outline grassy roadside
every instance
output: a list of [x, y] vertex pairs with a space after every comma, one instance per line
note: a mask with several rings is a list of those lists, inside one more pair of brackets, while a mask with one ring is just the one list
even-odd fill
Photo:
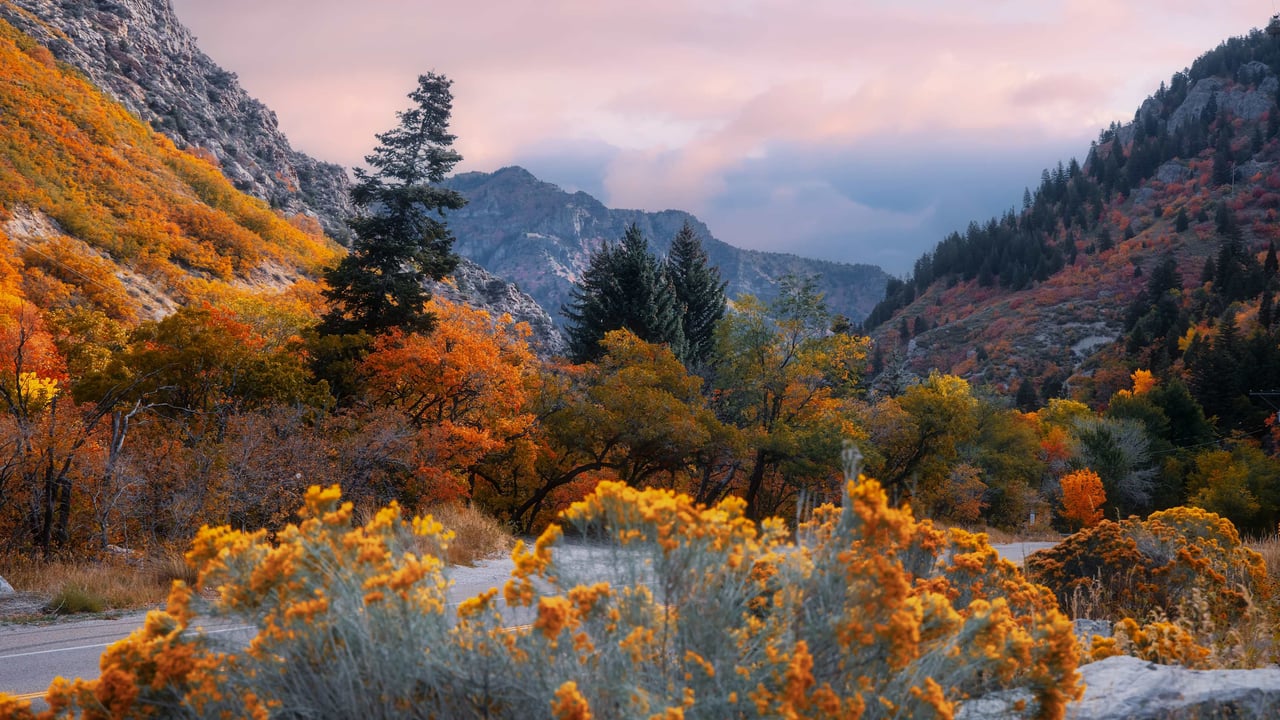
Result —
[[[0, 556], [0, 573], [17, 591], [16, 595], [0, 599], [0, 622], [38, 622], [69, 615], [88, 615], [157, 607], [165, 603], [172, 581], [180, 579], [194, 586], [196, 580], [195, 571], [188, 567], [180, 549], [170, 549], [148, 556], [106, 555], [100, 558], [46, 561], [17, 555]], [[498, 521], [472, 508], [458, 505], [433, 508], [429, 513], [455, 536], [443, 553], [448, 564], [470, 566], [485, 558], [500, 555], [510, 550], [515, 542]], [[437, 553], [439, 548], [421, 547], [418, 552]]]

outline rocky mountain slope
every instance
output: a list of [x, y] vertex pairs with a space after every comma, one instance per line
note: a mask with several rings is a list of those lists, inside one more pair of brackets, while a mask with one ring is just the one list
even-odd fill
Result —
[[62, 308], [93, 312], [122, 323], [164, 315], [180, 304], [233, 296], [241, 289], [283, 290], [299, 277], [313, 275], [336, 258], [341, 248], [318, 232], [285, 220], [261, 201], [236, 191], [214, 166], [175, 147], [70, 69], [56, 62], [46, 48], [0, 19], [0, 125], [0, 263], [14, 273], [20, 268], [20, 282], [5, 291], [48, 311]]
[[321, 162], [292, 149], [278, 127], [275, 114], [240, 88], [235, 75], [224, 70], [200, 50], [193, 35], [179, 22], [168, 0], [5, 0], [0, 3], [0, 16], [47, 47], [59, 59], [80, 69], [95, 84], [182, 148], [209, 152], [235, 186], [286, 213], [313, 213], [330, 236], [343, 241], [348, 232], [344, 221], [350, 211], [347, 173], [338, 165]]
[[[291, 148], [272, 111], [241, 88], [234, 74], [223, 69], [199, 49], [192, 34], [181, 24], [167, 0], [0, 0], [0, 19], [5, 19], [47, 47], [58, 59], [80, 69], [96, 85], [179, 146], [212, 159], [239, 190], [259, 198], [286, 215], [302, 214], [315, 218], [328, 236], [344, 242], [349, 237], [347, 222], [351, 212], [347, 171], [336, 164], [321, 162]], [[531, 298], [465, 258], [451, 280], [440, 287], [442, 295], [529, 323], [534, 344], [550, 355], [562, 351], [564, 342], [548, 314]]]
[[1195, 336], [1210, 342], [1225, 314], [1240, 318], [1242, 335], [1253, 328], [1270, 280], [1262, 276], [1268, 245], [1280, 239], [1276, 216], [1280, 204], [1280, 44], [1257, 30], [1250, 35], [1228, 41], [1164, 84], [1136, 111], [1134, 121], [1105, 129], [1081, 163], [1074, 161], [1044, 172], [1039, 188], [1024, 200], [1023, 209], [952, 235], [918, 260], [910, 280], [890, 282], [885, 299], [869, 317], [891, 385], [935, 368], [1010, 392], [1029, 380], [1042, 399], [1063, 394], [1102, 400], [1127, 383], [1130, 370], [1142, 366], [1190, 380], [1193, 362], [1186, 355]]
[[767, 299], [777, 294], [777, 280], [787, 274], [815, 275], [831, 311], [860, 322], [882, 296], [888, 276], [878, 267], [821, 261], [791, 255], [739, 249], [714, 238], [706, 226], [689, 213], [673, 210], [658, 212], [610, 209], [585, 192], [567, 193], [555, 185], [540, 181], [521, 167], [507, 167], [493, 173], [463, 173], [447, 182], [469, 199], [469, 204], [449, 217], [457, 240], [456, 251], [517, 284], [563, 323], [558, 310], [569, 301], [571, 285], [586, 267], [590, 252], [605, 242], [618, 242], [629, 225], [635, 222], [657, 252], [665, 252], [682, 225], [687, 222], [698, 232], [712, 263], [719, 267], [730, 298], [748, 293]]

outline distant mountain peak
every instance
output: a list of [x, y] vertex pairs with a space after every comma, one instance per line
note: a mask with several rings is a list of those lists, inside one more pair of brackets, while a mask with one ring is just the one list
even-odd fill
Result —
[[731, 297], [748, 293], [768, 300], [777, 294], [777, 281], [787, 274], [817, 275], [831, 310], [860, 322], [881, 295], [888, 277], [879, 267], [812, 260], [788, 254], [743, 250], [716, 239], [702, 221], [687, 212], [672, 209], [655, 212], [609, 208], [586, 192], [569, 193], [554, 184], [540, 180], [521, 166], [508, 166], [491, 173], [471, 172], [457, 175], [446, 182], [469, 199], [468, 205], [450, 216], [458, 253], [517, 283], [554, 314], [568, 302], [572, 283], [586, 267], [590, 253], [604, 242], [619, 241], [628, 225], [635, 223], [659, 254], [665, 252], [675, 234], [687, 221], [699, 235], [712, 262], [719, 267]]
[[[223, 69], [201, 51], [191, 33], [180, 23], [169, 0], [117, 0], [92, 3], [67, 0], [0, 0], [0, 17], [48, 48], [57, 58], [81, 70], [92, 82], [180, 147], [214, 159], [224, 175], [242, 191], [263, 200], [286, 214], [303, 214], [316, 218], [329, 236], [342, 241], [350, 235], [346, 224], [352, 213], [346, 169], [295, 152], [278, 128], [275, 113], [241, 89], [235, 75]], [[436, 286], [441, 295], [530, 323], [535, 343], [544, 353], [555, 354], [563, 343], [548, 314], [526, 295], [474, 264], [462, 262], [450, 282]], [[516, 167], [507, 177], [517, 179], [528, 172]]]
[[[1160, 86], [1137, 110], [1133, 121], [1104, 129], [1084, 160], [1045, 170], [1038, 190], [1024, 199], [1024, 209], [950, 235], [917, 261], [910, 279], [890, 281], [885, 299], [868, 318], [888, 369], [920, 375], [938, 369], [1010, 391], [1027, 379], [1041, 384], [1042, 398], [1064, 392], [1101, 401], [1126, 384], [1132, 367], [1193, 376], [1189, 337], [1238, 312], [1246, 323], [1272, 315], [1259, 260], [1280, 236], [1280, 44], [1257, 30], [1247, 36], [1229, 39]], [[1164, 284], [1152, 289], [1152, 275]]]

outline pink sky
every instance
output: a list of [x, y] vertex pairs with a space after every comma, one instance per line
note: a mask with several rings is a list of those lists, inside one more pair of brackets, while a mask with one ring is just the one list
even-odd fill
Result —
[[596, 194], [610, 206], [689, 210], [704, 219], [719, 238], [740, 245], [879, 264], [898, 274], [947, 232], [1021, 202], [1022, 187], [1037, 183], [1040, 169], [1072, 155], [1082, 157], [1099, 131], [1113, 121], [1126, 121], [1159, 83], [1223, 40], [1261, 25], [1276, 11], [1275, 0], [1062, 0], [1058, 1], [726, 0], [412, 2], [408, 0], [172, 0], [178, 13], [213, 59], [238, 74], [246, 89], [274, 109], [295, 147], [321, 158], [352, 166], [372, 148], [374, 134], [392, 127], [418, 74], [432, 69], [455, 79], [454, 130], [465, 170], [490, 170], [521, 163], [547, 181]]

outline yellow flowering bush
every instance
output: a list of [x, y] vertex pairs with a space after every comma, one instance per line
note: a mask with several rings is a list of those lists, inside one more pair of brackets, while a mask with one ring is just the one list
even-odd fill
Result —
[[1220, 666], [1252, 667], [1276, 660], [1278, 645], [1272, 641], [1275, 623], [1264, 616], [1274, 611], [1272, 583], [1261, 555], [1245, 546], [1230, 520], [1199, 508], [1177, 507], [1151, 514], [1146, 520], [1131, 518], [1120, 522], [1106, 521], [1080, 531], [1053, 548], [1030, 555], [1027, 564], [1031, 578], [1052, 589], [1064, 607], [1083, 597], [1091, 619], [1115, 621], [1114, 637], [1093, 639], [1090, 660], [1123, 653], [1157, 662], [1184, 664], [1189, 667]]
[[[444, 568], [422, 545], [441, 547], [449, 540], [431, 519], [405, 520], [394, 504], [356, 528], [336, 488], [310, 490], [301, 522], [284, 530], [273, 543], [262, 534], [205, 527], [188, 555], [215, 596], [207, 608], [199, 596], [177, 583], [166, 611], [153, 613], [143, 629], [106, 651], [100, 680], [56, 684], [48, 690], [49, 717], [113, 717], [608, 718], [950, 718], [963, 699], [998, 690], [1024, 689], [1026, 717], [1059, 718], [1079, 691], [1076, 642], [1047, 590], [1028, 583], [1010, 563], [1000, 560], [982, 535], [940, 530], [889, 504], [879, 483], [861, 478], [849, 481], [843, 506], [822, 508], [794, 545], [781, 522], [751, 523], [739, 498], [704, 508], [683, 495], [607, 482], [561, 517], [584, 539], [570, 542], [555, 524], [531, 545], [517, 545], [509, 582], [447, 609]], [[196, 612], [233, 615], [251, 621], [257, 633], [247, 645], [220, 645], [192, 628]], [[17, 718], [24, 708], [0, 696], [0, 706]]]
[[1237, 620], [1253, 600], [1268, 600], [1270, 592], [1265, 563], [1258, 553], [1244, 546], [1234, 526], [1225, 518], [1198, 508], [1177, 507], [1151, 514], [1145, 521], [1134, 517], [1120, 522], [1104, 521], [1071, 536], [1053, 548], [1035, 553], [1027, 559], [1031, 577], [1052, 589], [1065, 607], [1079, 589], [1089, 588], [1100, 597], [1103, 612], [1113, 617], [1144, 617], [1153, 612], [1176, 614], [1197, 593], [1210, 600], [1213, 617], [1222, 626]]
[[1089, 659], [1094, 661], [1117, 655], [1127, 655], [1162, 664], [1176, 664], [1195, 669], [1204, 669], [1210, 667], [1211, 650], [1199, 644], [1193, 634], [1184, 626], [1168, 621], [1157, 621], [1142, 625], [1131, 618], [1125, 618], [1116, 624], [1112, 636], [1106, 638], [1095, 636], [1092, 642]]

